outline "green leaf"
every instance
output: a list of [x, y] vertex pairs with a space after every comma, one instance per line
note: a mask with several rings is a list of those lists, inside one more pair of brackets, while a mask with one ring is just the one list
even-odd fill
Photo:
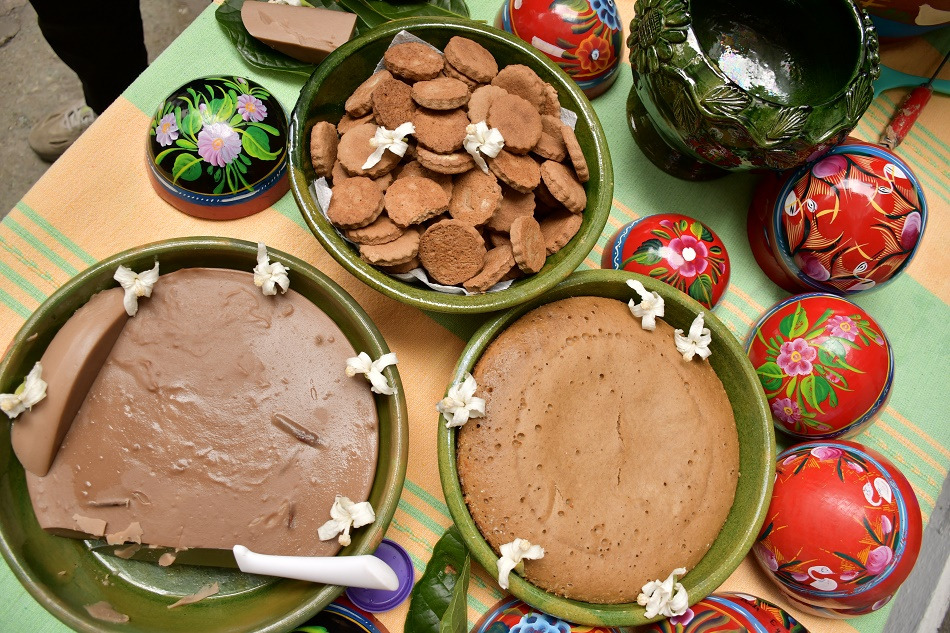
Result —
[[654, 268], [649, 271], [649, 276], [654, 277], [660, 277], [668, 273], [668, 269], [664, 267], [660, 267], [658, 268]]
[[197, 150], [197, 145], [191, 141], [184, 139], [180, 138], [176, 140], [176, 145], [182, 148], [190, 150]]
[[441, 623], [452, 605], [456, 586], [460, 581], [467, 582], [467, 578], [463, 580], [461, 572], [467, 569], [468, 553], [458, 529], [453, 525], [441, 537], [433, 550], [432, 556], [421, 578], [414, 586], [404, 628], [415, 633], [442, 633]]
[[621, 268], [624, 268], [629, 262], [633, 261], [645, 265], [653, 265], [659, 263], [662, 259], [658, 251], [662, 246], [662, 242], [657, 239], [648, 239], [641, 244], [634, 252], [631, 256], [624, 261]]
[[242, 146], [249, 156], [265, 160], [274, 160], [280, 155], [280, 151], [274, 152], [270, 152], [269, 140], [267, 134], [258, 128], [249, 127], [242, 133]]
[[689, 230], [698, 240], [702, 239], [704, 229], [701, 223], [697, 221], [695, 221], [690, 224]]
[[710, 247], [709, 248], [710, 252], [717, 255], [722, 253], [722, 249], [718, 245], [714, 245]]
[[195, 109], [189, 109], [188, 114], [182, 118], [180, 128], [183, 134], [190, 136], [195, 136], [200, 130], [202, 126], [202, 122], [200, 112]]
[[[713, 237], [711, 233], [704, 224], [700, 226], [702, 226], [702, 234], [700, 240], [708, 242], [714, 242]], [[718, 246], [714, 246], [710, 248], [711, 252], [718, 254], [721, 250]]]
[[816, 401], [819, 405], [834, 391], [829, 381], [823, 376], [815, 375], [814, 387]]
[[243, 122], [243, 116], [239, 113], [235, 113], [231, 118], [229, 122], [228, 122], [231, 127], [235, 127]]
[[820, 409], [819, 403], [816, 399], [815, 382], [815, 375], [807, 375], [801, 381], [800, 386], [802, 395], [810, 407], [814, 409]]
[[779, 329], [786, 338], [793, 339], [801, 337], [808, 329], [808, 321], [807, 316], [800, 301], [796, 306], [795, 311], [782, 319], [779, 325]]
[[173, 183], [180, 179], [188, 181], [193, 181], [201, 176], [201, 158], [189, 153], [180, 153], [176, 158], [172, 169], [173, 179]]
[[846, 554], [840, 552], [834, 551], [833, 554], [841, 559], [846, 560], [853, 563], [858, 566], [863, 570], [865, 567], [863, 563], [856, 559]]
[[705, 273], [699, 275], [689, 287], [688, 292], [689, 296], [707, 306], [712, 305], [712, 279]]
[[774, 362], [767, 362], [758, 368], [756, 372], [764, 389], [768, 391], [775, 391], [781, 387], [784, 375], [779, 366]]
[[258, 127], [271, 135], [275, 136], [279, 136], [280, 132], [275, 128], [269, 125], [259, 122], [248, 122], [248, 126]]
[[467, 597], [470, 574], [470, 556], [466, 556], [462, 570], [453, 590], [451, 599], [447, 608], [440, 621], [439, 633], [467, 633]]
[[180, 150], [176, 147], [171, 147], [159, 153], [155, 158], [155, 165], [159, 165], [164, 158], [171, 153]]

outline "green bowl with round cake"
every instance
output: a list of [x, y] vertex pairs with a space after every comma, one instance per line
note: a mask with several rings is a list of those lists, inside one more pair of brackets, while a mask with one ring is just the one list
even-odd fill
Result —
[[[38, 478], [24, 470], [11, 448], [11, 423], [0, 425], [0, 550], [11, 570], [30, 594], [57, 618], [76, 631], [208, 631], [288, 631], [300, 625], [340, 595], [342, 587], [245, 574], [234, 569], [176, 564], [166, 568], [143, 560], [127, 560], [92, 550], [97, 542], [56, 536], [40, 528], [28, 489]], [[159, 261], [163, 277], [189, 268], [213, 268], [250, 273], [257, 263], [257, 245], [241, 240], [211, 237], [166, 240], [117, 254], [83, 271], [50, 296], [23, 325], [0, 364], [0, 391], [10, 393], [24, 378], [65, 323], [97, 293], [118, 286], [112, 277], [120, 264], [141, 272]], [[384, 371], [396, 390], [395, 396], [372, 396], [366, 388], [367, 406], [376, 408], [378, 436], [375, 471], [369, 470], [365, 485], [377, 518], [373, 524], [352, 531], [352, 544], [340, 551], [344, 555], [371, 554], [381, 541], [395, 511], [404, 482], [408, 452], [407, 408], [395, 366]], [[308, 263], [270, 248], [270, 259], [284, 264], [290, 271], [290, 292], [279, 298], [312, 310], [327, 322], [327, 332], [342, 332], [346, 340], [339, 342], [345, 353], [364, 351], [375, 359], [389, 351], [384, 339], [363, 309], [339, 286]], [[129, 618], [127, 623], [111, 623], [92, 617], [84, 607], [104, 601]], [[192, 605], [168, 609], [178, 599], [216, 581], [220, 592]], [[232, 491], [212, 483], [199, 501], [209, 507]], [[273, 448], [271, 421], [264, 421], [256, 432]], [[219, 513], [199, 514], [197, 525], [228, 521]], [[259, 492], [280, 498], [281, 492], [267, 489], [272, 475], [265, 472]], [[260, 293], [247, 274], [248, 288], [239, 292], [257, 297]], [[141, 298], [138, 318], [157, 300]], [[287, 529], [302, 521], [290, 508]], [[342, 366], [338, 368], [343, 381], [363, 381], [362, 377], [346, 378]], [[68, 434], [59, 455], [68, 450], [71, 438]], [[239, 302], [221, 313], [241, 311]], [[260, 524], [259, 531], [275, 529], [273, 524]], [[274, 380], [273, 384], [296, 385], [292, 376], [290, 382]], [[262, 497], [251, 503], [270, 507]], [[307, 529], [308, 544], [318, 536]], [[57, 470], [55, 459], [46, 478]], [[239, 494], [230, 504], [244, 503]], [[289, 353], [298, 353], [299, 346], [290, 346]], [[239, 422], [245, 429], [253, 418]], [[299, 445], [299, 453], [313, 449]]]
[[[511, 307], [545, 292], [572, 273], [589, 254], [606, 224], [613, 198], [613, 171], [604, 131], [589, 101], [568, 75], [536, 48], [512, 35], [475, 21], [447, 18], [409, 18], [390, 22], [373, 29], [343, 45], [324, 60], [303, 87], [291, 117], [290, 140], [290, 177], [293, 194], [307, 224], [325, 249], [346, 269], [363, 282], [387, 296], [422, 309], [449, 313], [483, 313]], [[310, 135], [315, 122], [324, 121], [336, 124], [344, 114], [344, 104], [358, 86], [370, 76], [397, 33], [405, 30], [440, 49], [455, 35], [468, 38], [480, 44], [494, 56], [500, 67], [515, 64], [525, 64], [556, 89], [561, 106], [577, 114], [575, 133], [591, 173], [586, 186], [587, 204], [580, 229], [570, 242], [555, 254], [549, 256], [540, 272], [516, 280], [505, 290], [465, 296], [440, 292], [416, 283], [407, 283], [385, 273], [362, 260], [355, 246], [343, 239], [323, 214], [311, 187], [316, 178], [310, 157]]]
[[[553, 289], [488, 321], [469, 341], [455, 369], [451, 384], [461, 382], [470, 371], [479, 383], [475, 395], [486, 399], [486, 416], [470, 419], [461, 429], [447, 429], [445, 416], [439, 419], [438, 456], [442, 488], [452, 516], [473, 558], [495, 577], [500, 545], [521, 537], [545, 548], [544, 559], [525, 561], [524, 576], [511, 572], [509, 591], [533, 607], [567, 621], [594, 626], [638, 626], [650, 621], [635, 600], [646, 582], [665, 579], [676, 566], [689, 568], [682, 581], [692, 605], [718, 588], [748, 553], [764, 520], [774, 477], [775, 439], [768, 407], [754, 370], [738, 340], [718, 318], [705, 311], [705, 326], [711, 331], [710, 358], [685, 361], [674, 344], [673, 328], [686, 331], [703, 307], [693, 299], [656, 280], [625, 271], [599, 270], [574, 273]], [[625, 283], [633, 278], [665, 299], [665, 315], [655, 331], [644, 331], [625, 303], [641, 298]]]

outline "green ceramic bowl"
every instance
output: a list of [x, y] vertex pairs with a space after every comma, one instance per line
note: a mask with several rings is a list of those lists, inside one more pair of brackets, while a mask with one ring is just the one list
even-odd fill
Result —
[[[290, 174], [293, 193], [304, 218], [320, 242], [337, 261], [359, 279], [387, 296], [419, 308], [440, 312], [479, 313], [512, 307], [546, 291], [568, 276], [587, 256], [605, 226], [613, 196], [613, 173], [606, 139], [598, 118], [584, 94], [568, 76], [542, 53], [524, 41], [497, 29], [467, 20], [440, 18], [413, 18], [393, 21], [374, 29], [342, 46], [327, 57], [303, 87], [291, 118], [290, 139]], [[540, 272], [517, 281], [504, 291], [470, 296], [445, 294], [395, 279], [362, 261], [355, 247], [342, 238], [322, 214], [310, 187], [316, 177], [309, 158], [309, 139], [312, 127], [318, 121], [338, 122], [344, 113], [343, 104], [356, 88], [371, 74], [395, 35], [405, 29], [441, 49], [455, 35], [471, 38], [490, 51], [501, 65], [522, 64], [529, 66], [557, 89], [561, 105], [578, 115], [576, 133], [590, 168], [590, 179], [587, 185], [588, 204], [580, 231], [565, 248], [549, 258]]]
[[[11, 450], [9, 424], [0, 424], [0, 550], [15, 575], [37, 601], [67, 625], [79, 631], [168, 632], [275, 632], [291, 630], [321, 610], [342, 592], [341, 587], [247, 575], [236, 570], [185, 566], [159, 567], [153, 564], [91, 553], [88, 542], [48, 535], [38, 526], [26, 487], [24, 471]], [[256, 244], [225, 238], [187, 238], [160, 242], [117, 254], [80, 273], [46, 300], [20, 329], [0, 367], [0, 392], [11, 392], [38, 359], [62, 324], [96, 292], [116, 285], [112, 277], [119, 263], [137, 270], [150, 268], [157, 257], [163, 274], [185, 267], [206, 266], [250, 271], [256, 265]], [[393, 516], [404, 483], [408, 447], [407, 410], [399, 377], [394, 367], [386, 370], [397, 391], [397, 397], [376, 397], [380, 429], [379, 461], [370, 499], [378, 517], [372, 526], [354, 531], [352, 544], [343, 551], [347, 554], [366, 554], [374, 552]], [[271, 259], [284, 263], [291, 271], [292, 288], [316, 304], [337, 323], [357, 351], [365, 351], [374, 358], [390, 351], [382, 336], [363, 309], [335, 283], [304, 261], [271, 249]], [[109, 624], [90, 618], [83, 606], [104, 600], [131, 617], [127, 624]], [[192, 606], [169, 610], [167, 605], [215, 580], [220, 584], [220, 593]]]
[[[735, 414], [740, 450], [740, 475], [734, 503], [722, 531], [700, 563], [682, 579], [692, 605], [714, 591], [733, 572], [750, 549], [764, 520], [771, 496], [774, 475], [775, 441], [770, 412], [757, 376], [740, 343], [720, 320], [706, 311], [705, 323], [712, 333], [712, 355], [709, 360], [722, 381]], [[543, 304], [575, 296], [596, 296], [613, 298], [627, 302], [633, 294], [625, 281], [634, 278], [639, 279], [648, 290], [658, 292], [665, 300], [667, 323], [686, 331], [698, 312], [705, 310], [699, 303], [666, 284], [634, 273], [612, 270], [577, 272], [552, 290], [489, 321], [475, 334], [463, 351], [453, 376], [453, 384], [471, 371], [486, 348], [502, 331], [527, 312]], [[535, 586], [513, 572], [510, 577], [510, 592], [537, 609], [568, 621], [586, 625], [637, 626], [648, 622], [643, 608], [635, 603], [606, 605], [581, 602], [556, 596]], [[463, 499], [456, 463], [456, 431], [445, 428], [445, 418], [439, 418], [438, 454], [441, 482], [451, 514], [475, 560], [494, 576], [498, 557], [479, 532]]]

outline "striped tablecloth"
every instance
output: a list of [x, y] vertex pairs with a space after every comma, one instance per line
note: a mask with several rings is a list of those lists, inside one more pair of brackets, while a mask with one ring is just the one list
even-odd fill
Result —
[[[144, 142], [152, 112], [167, 93], [195, 77], [231, 72], [263, 82], [290, 112], [303, 82], [299, 77], [256, 71], [241, 60], [215, 22], [211, 5], [44, 175], [0, 224], [0, 348], [10, 341], [22, 323], [45, 298], [80, 270], [113, 253], [145, 243], [178, 236], [223, 235], [263, 242], [309, 261], [345, 287], [371, 315], [398, 356], [410, 414], [410, 454], [406, 486], [388, 535], [409, 550], [419, 577], [434, 544], [451, 520], [441, 494], [436, 461], [435, 403], [440, 399], [453, 367], [477, 319], [433, 317], [386, 298], [358, 282], [327, 255], [308, 230], [290, 194], [265, 212], [241, 220], [218, 223], [186, 217], [163, 202], [147, 183]], [[899, 151], [923, 183], [930, 206], [930, 219], [923, 245], [908, 272], [882, 292], [858, 296], [858, 302], [883, 326], [894, 347], [897, 368], [893, 396], [878, 421], [856, 439], [892, 459], [912, 482], [927, 522], [950, 466], [950, 425], [946, 424], [945, 404], [950, 386], [950, 308], [950, 220], [950, 98], [937, 95]], [[604, 234], [582, 267], [597, 267], [606, 240], [625, 222], [657, 212], [682, 212], [702, 220], [718, 231], [732, 257], [731, 285], [716, 313], [741, 340], [763, 310], [786, 295], [763, 275], [753, 260], [745, 234], [746, 211], [756, 179], [755, 175], [735, 175], [709, 183], [686, 183], [660, 172], [640, 153], [627, 129], [624, 104], [632, 82], [627, 62], [610, 92], [595, 101], [595, 108], [606, 131], [617, 176], [611, 215]], [[36, 633], [66, 629], [24, 591], [5, 564], [0, 565], [0, 629]], [[904, 71], [930, 74], [950, 41], [917, 40], [884, 52], [884, 60]], [[876, 140], [905, 91], [898, 89], [877, 97], [855, 132], [862, 139]], [[891, 605], [878, 612], [845, 622], [801, 617], [811, 631], [881, 633]], [[751, 560], [747, 558], [722, 588], [749, 592], [785, 604]], [[478, 569], [471, 584], [468, 617], [471, 625], [503, 595], [489, 575]], [[497, 8], [496, 0], [469, 0], [474, 17], [491, 21]], [[406, 604], [380, 617], [391, 633], [402, 632]], [[625, 24], [633, 17], [633, 0], [617, 2]]]

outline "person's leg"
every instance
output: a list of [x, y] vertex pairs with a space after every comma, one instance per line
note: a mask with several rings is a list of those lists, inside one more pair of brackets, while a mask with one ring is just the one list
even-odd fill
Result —
[[138, 0], [114, 0], [107, 2], [63, 2], [59, 0], [30, 0], [38, 15], [38, 23], [45, 38], [55, 52], [78, 76], [82, 83], [86, 102], [96, 113], [100, 113], [121, 94], [148, 65], [141, 15]]

